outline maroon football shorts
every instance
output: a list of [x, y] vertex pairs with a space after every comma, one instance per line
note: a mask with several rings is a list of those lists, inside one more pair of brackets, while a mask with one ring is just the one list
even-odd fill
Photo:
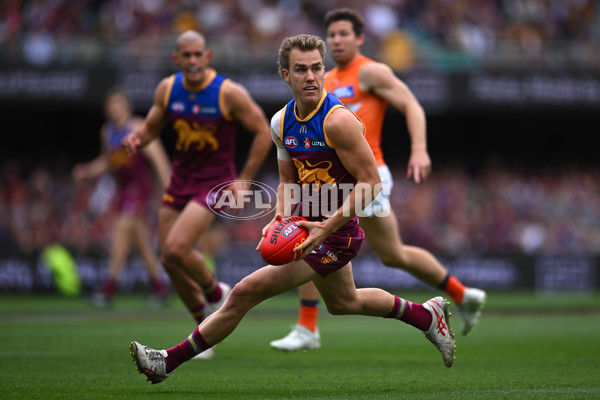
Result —
[[350, 262], [357, 254], [360, 248], [365, 235], [358, 222], [358, 218], [355, 218], [332, 234], [322, 243], [318, 246], [307, 256], [303, 260], [307, 262], [317, 273], [324, 277], [340, 269]]

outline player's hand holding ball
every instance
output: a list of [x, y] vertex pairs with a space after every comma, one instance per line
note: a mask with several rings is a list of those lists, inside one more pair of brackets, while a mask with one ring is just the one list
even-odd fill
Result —
[[279, 214], [272, 223], [263, 229], [263, 236], [256, 249], [261, 251], [262, 258], [268, 263], [272, 265], [283, 265], [297, 260], [302, 256], [302, 252], [293, 251], [302, 244], [308, 236], [308, 230], [296, 224], [297, 222], [308, 221], [304, 218], [299, 216], [294, 216], [282, 218]]

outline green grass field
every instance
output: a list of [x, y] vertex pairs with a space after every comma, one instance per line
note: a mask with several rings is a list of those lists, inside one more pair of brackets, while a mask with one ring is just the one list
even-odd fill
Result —
[[[0, 399], [376, 399], [600, 399], [600, 295], [589, 297], [573, 296], [537, 297], [530, 293], [491, 293], [481, 322], [469, 337], [460, 337], [460, 316], [456, 315], [450, 321], [456, 333], [457, 358], [452, 369], [444, 367], [439, 353], [417, 330], [397, 321], [360, 317], [334, 317], [321, 310], [320, 328], [323, 348], [314, 352], [282, 353], [269, 349], [269, 341], [284, 336], [295, 321], [297, 298], [293, 293], [269, 300], [251, 312], [233, 334], [216, 348], [215, 360], [193, 360], [183, 365], [166, 381], [158, 385], [150, 385], [135, 369], [128, 352], [128, 344], [132, 339], [155, 348], [171, 347], [184, 339], [195, 326], [178, 300], [173, 300], [167, 307], [155, 312], [146, 308], [141, 295], [119, 296], [111, 310], [92, 309], [81, 299], [68, 299], [53, 295], [0, 295], [0, 356], [2, 372], [0, 376]], [[403, 296], [416, 301], [426, 301], [433, 293], [407, 292]]]

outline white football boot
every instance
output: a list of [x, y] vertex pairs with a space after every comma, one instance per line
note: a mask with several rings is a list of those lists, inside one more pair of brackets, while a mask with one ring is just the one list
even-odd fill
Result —
[[441, 352], [444, 363], [447, 367], [451, 367], [454, 361], [455, 345], [454, 334], [449, 324], [449, 319], [451, 315], [449, 311], [449, 302], [442, 297], [438, 296], [423, 303], [424, 308], [430, 312], [432, 316], [432, 322], [430, 327], [425, 333], [426, 338]]
[[214, 358], [215, 354], [214, 346], [198, 354], [191, 359], [198, 360], [209, 360]]
[[207, 317], [218, 310], [222, 306], [226, 300], [231, 290], [231, 288], [228, 284], [223, 282], [219, 282], [218, 284], [222, 291], [222, 296], [220, 300], [214, 303], [207, 302], [205, 306], [205, 316]]
[[166, 374], [166, 359], [167, 355], [165, 350], [158, 350], [152, 349], [133, 340], [129, 346], [130, 353], [139, 373], [145, 375], [148, 381], [149, 381], [153, 384], [159, 383], [166, 379], [170, 374]]
[[296, 324], [288, 335], [281, 339], [273, 341], [269, 344], [275, 349], [285, 351], [312, 350], [320, 348], [321, 345], [320, 340], [320, 334], [318, 328], [313, 332], [302, 326]]
[[463, 298], [461, 303], [457, 305], [463, 319], [463, 323], [461, 331], [463, 335], [469, 334], [478, 321], [486, 301], [487, 296], [485, 291], [475, 288], [466, 288], [464, 292]]

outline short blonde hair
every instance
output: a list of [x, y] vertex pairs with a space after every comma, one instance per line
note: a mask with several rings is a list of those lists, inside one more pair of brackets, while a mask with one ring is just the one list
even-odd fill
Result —
[[325, 59], [326, 49], [324, 41], [317, 36], [305, 34], [301, 34], [292, 37], [288, 37], [284, 39], [279, 49], [278, 56], [278, 68], [279, 74], [283, 77], [283, 70], [289, 70], [289, 61], [291, 50], [296, 48], [302, 51], [307, 51], [318, 50], [323, 61]]

